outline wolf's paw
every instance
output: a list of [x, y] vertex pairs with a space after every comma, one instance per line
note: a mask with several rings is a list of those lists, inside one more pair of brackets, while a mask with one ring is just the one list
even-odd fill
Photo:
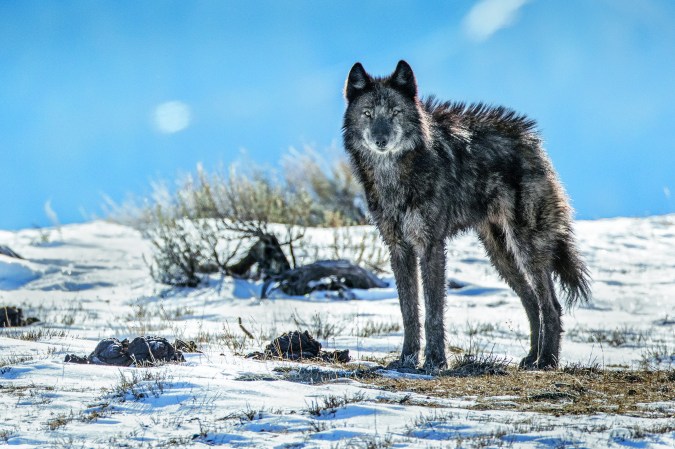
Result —
[[553, 356], [554, 355], [536, 357], [538, 356], [531, 354], [522, 359], [519, 365], [519, 368], [525, 370], [551, 370], [557, 368], [558, 364], [557, 357]]
[[522, 359], [519, 365], [519, 368], [525, 370], [537, 370], [536, 363], [537, 358], [536, 354], [528, 354], [527, 356]]
[[439, 374], [440, 371], [447, 368], [447, 361], [444, 355], [442, 356], [435, 356], [437, 357], [429, 356], [425, 356], [425, 361], [423, 366], [423, 370], [428, 374], [434, 375]]
[[418, 356], [413, 354], [407, 355], [402, 354], [399, 359], [393, 361], [386, 366], [387, 369], [402, 372], [417, 372]]

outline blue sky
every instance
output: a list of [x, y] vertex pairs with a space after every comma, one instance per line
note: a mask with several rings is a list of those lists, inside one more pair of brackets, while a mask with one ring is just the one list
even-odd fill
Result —
[[675, 213], [675, 3], [671, 0], [573, 0], [564, 2], [511, 0], [432, 2], [404, 1], [296, 1], [292, 2], [158, 1], [1, 1], [0, 6], [0, 229], [13, 229], [51, 224], [44, 205], [48, 201], [62, 223], [81, 221], [100, 212], [104, 194], [119, 201], [129, 194], [147, 193], [151, 179], [171, 179], [202, 162], [207, 169], [238, 160], [244, 152], [251, 161], [275, 165], [289, 148], [311, 145], [320, 152], [339, 152], [343, 82], [352, 64], [360, 60], [371, 74], [389, 74], [399, 59], [406, 59], [416, 71], [420, 92], [448, 99], [504, 104], [537, 119], [549, 153], [573, 201], [578, 219]]

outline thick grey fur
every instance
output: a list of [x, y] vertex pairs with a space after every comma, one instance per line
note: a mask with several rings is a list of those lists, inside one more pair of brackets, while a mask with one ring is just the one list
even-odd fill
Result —
[[590, 298], [589, 273], [575, 245], [571, 219], [572, 211], [565, 193], [544, 150], [533, 121], [506, 108], [438, 101], [432, 97], [420, 101], [413, 71], [405, 61], [400, 61], [392, 75], [382, 78], [370, 76], [358, 62], [351, 69], [345, 87], [347, 103], [343, 129], [344, 144], [356, 175], [363, 186], [371, 215], [390, 251], [392, 268], [396, 279], [404, 325], [404, 340], [399, 366], [417, 366], [421, 335], [418, 299], [418, 261], [420, 266], [425, 309], [425, 370], [434, 371], [446, 366], [444, 326], [446, 239], [468, 229], [476, 231], [497, 271], [520, 297], [530, 322], [531, 346], [520, 367], [530, 369], [556, 368], [559, 359], [562, 309], [556, 295], [553, 279], [559, 281], [569, 305]]

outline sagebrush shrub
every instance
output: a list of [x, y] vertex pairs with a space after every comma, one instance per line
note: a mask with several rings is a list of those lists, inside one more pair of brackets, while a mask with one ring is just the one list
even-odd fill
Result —
[[[297, 247], [305, 258], [312, 252], [303, 238], [306, 227], [336, 227], [333, 247], [340, 241], [346, 243], [344, 231], [336, 228], [367, 223], [362, 191], [345, 160], [339, 160], [327, 165], [311, 148], [301, 152], [293, 150], [283, 160], [282, 168], [283, 176], [275, 176], [274, 172], [252, 164], [245, 168], [235, 163], [226, 170], [208, 172], [200, 164], [194, 173], [181, 176], [172, 192], [165, 182], [153, 183], [151, 195], [146, 198], [129, 200], [120, 205], [108, 200], [109, 215], [112, 220], [137, 227], [151, 241], [154, 249], [152, 260], [148, 262], [153, 276], [159, 282], [179, 286], [197, 286], [200, 281], [200, 273], [222, 272], [228, 274], [228, 267], [247, 252], [263, 236], [274, 235], [282, 245], [292, 266], [296, 265]], [[372, 245], [377, 242], [372, 235], [364, 235], [362, 243], [349, 242], [355, 247], [354, 262], [374, 268], [381, 268], [384, 262], [381, 249]], [[333, 248], [333, 254], [345, 259], [344, 251]]]

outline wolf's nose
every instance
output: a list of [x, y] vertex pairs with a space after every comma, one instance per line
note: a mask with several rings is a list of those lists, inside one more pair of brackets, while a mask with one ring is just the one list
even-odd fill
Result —
[[376, 145], [380, 148], [384, 148], [386, 146], [387, 142], [388, 141], [384, 138], [380, 138], [375, 140]]

